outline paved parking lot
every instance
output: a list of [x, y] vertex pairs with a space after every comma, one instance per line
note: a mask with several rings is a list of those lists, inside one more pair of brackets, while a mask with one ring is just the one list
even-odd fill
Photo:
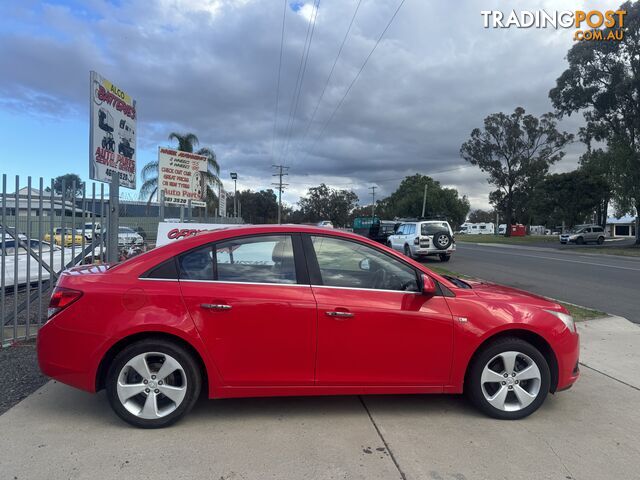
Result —
[[640, 374], [632, 372], [620, 380], [615, 379], [617, 363], [611, 351], [638, 365], [639, 328], [620, 319], [582, 326], [585, 356], [582, 378], [573, 389], [551, 397], [535, 415], [518, 422], [497, 421], [480, 415], [460, 396], [397, 396], [247, 399], [201, 401], [186, 419], [170, 429], [146, 431], [128, 427], [111, 412], [104, 394], [89, 395], [53, 381], [0, 417], [0, 479], [107, 479], [116, 478], [149, 479], [181, 478], [188, 479], [418, 479], [441, 480], [502, 479], [574, 479], [637, 478], [640, 464]]

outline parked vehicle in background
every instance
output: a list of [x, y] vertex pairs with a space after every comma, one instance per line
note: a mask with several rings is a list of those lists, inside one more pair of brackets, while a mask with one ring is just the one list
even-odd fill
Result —
[[603, 227], [598, 225], [579, 225], [568, 232], [560, 235], [559, 238], [561, 244], [574, 243], [579, 245], [589, 243], [603, 244], [605, 240], [605, 233]]
[[358, 217], [354, 218], [353, 227], [353, 232], [380, 243], [386, 244], [389, 236], [393, 234], [400, 223], [395, 221], [381, 220], [378, 216], [372, 217]]
[[541, 225], [533, 225], [529, 226], [529, 234], [532, 235], [541, 235], [539, 236], [545, 235], [547, 230], [545, 226]]
[[90, 241], [92, 241], [93, 237], [94, 232], [97, 239], [101, 236], [101, 224], [99, 223], [85, 223], [84, 226], [84, 234], [86, 239]]
[[429, 256], [438, 256], [442, 262], [448, 262], [456, 249], [453, 232], [448, 222], [439, 220], [425, 220], [401, 223], [396, 232], [388, 237], [387, 244], [390, 248], [403, 253], [407, 256], [414, 259]]
[[[137, 246], [141, 246], [144, 244], [144, 240], [142, 236], [137, 233], [130, 227], [120, 226], [118, 230], [118, 247], [120, 248], [134, 245]], [[108, 237], [108, 233], [105, 228], [104, 235]]]
[[[54, 232], [53, 241], [54, 245], [70, 247], [74, 244], [81, 245], [83, 240], [83, 235], [75, 229], [71, 228], [55, 228]], [[52, 241], [50, 233], [46, 233], [43, 239], [46, 243], [47, 242], [51, 243]]]
[[330, 228], [334, 228], [334, 227], [333, 223], [329, 220], [324, 220], [326, 221], [321, 221], [317, 223], [317, 226], [321, 227]]
[[498, 228], [498, 234], [501, 235], [506, 235], [507, 224], [500, 224]]
[[[25, 285], [29, 283], [35, 283], [39, 281], [39, 262], [24, 247], [19, 245], [16, 253], [16, 243], [14, 239], [9, 240], [5, 238], [4, 251], [0, 242], [0, 253], [4, 258], [4, 268], [5, 288]], [[33, 253], [39, 254], [42, 247], [42, 255], [41, 259], [45, 267], [42, 268], [42, 281], [47, 280], [51, 277], [48, 268], [58, 272], [73, 260], [73, 254], [80, 256], [82, 252], [80, 248], [73, 249], [68, 247], [64, 248], [50, 243], [37, 240], [30, 240], [29, 245]], [[93, 254], [87, 254], [77, 261], [76, 265], [102, 261], [100, 249], [96, 248]], [[29, 271], [27, 276], [27, 264], [29, 264]]]
[[168, 426], [184, 416], [195, 404], [203, 388], [209, 398], [304, 395], [465, 393], [479, 409], [491, 417], [514, 420], [528, 416], [542, 405], [548, 393], [568, 389], [578, 378], [579, 337], [572, 317], [561, 304], [515, 289], [440, 275], [398, 253], [361, 236], [324, 228], [286, 225], [220, 229], [186, 238], [116, 265], [78, 267], [61, 274], [48, 308], [49, 320], [39, 329], [37, 346], [39, 365], [44, 374], [90, 393], [106, 388], [106, 396], [117, 415], [130, 424], [147, 429]]
[[492, 223], [463, 223], [460, 229], [461, 234], [477, 235], [490, 234], [495, 234], [495, 225]]

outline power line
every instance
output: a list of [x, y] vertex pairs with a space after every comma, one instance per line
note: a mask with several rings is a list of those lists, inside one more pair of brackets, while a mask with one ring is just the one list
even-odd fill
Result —
[[281, 34], [281, 38], [279, 59], [277, 80], [276, 97], [276, 103], [274, 117], [273, 133], [271, 149], [271, 155], [273, 159], [275, 142], [277, 127], [277, 120], [279, 109], [279, 98], [281, 75], [282, 62], [283, 54], [283, 50], [285, 31], [285, 23], [287, 6], [288, 0], [284, 0], [283, 5], [282, 25]]
[[273, 168], [277, 169], [277, 173], [271, 175], [279, 177], [279, 181], [276, 183], [272, 183], [272, 185], [277, 187], [278, 191], [278, 212], [277, 219], [279, 225], [281, 222], [282, 196], [282, 193], [288, 184], [283, 183], [283, 177], [289, 175], [286, 171], [290, 168], [283, 165], [272, 165]]
[[285, 143], [283, 149], [283, 157], [286, 157], [292, 133], [301, 93], [307, 66], [310, 49], [313, 39], [318, 12], [320, 0], [315, 0], [314, 9], [312, 13], [312, 17], [309, 22], [307, 29], [307, 34], [298, 72], [298, 76], [290, 110], [289, 119], [287, 126]]
[[302, 142], [306, 138], [316, 116], [317, 112], [334, 72], [335, 68], [340, 57], [350, 32], [359, 9], [361, 4], [362, 0], [358, 0], [357, 4], [336, 56], [320, 95], [317, 102], [311, 117], [307, 125]]
[[359, 70], [349, 85], [344, 94], [327, 120], [323, 125], [321, 130], [313, 144], [311, 150], [315, 146], [322, 135], [335, 116], [335, 115], [340, 108], [364, 69], [373, 54], [387, 31], [399, 12], [406, 0], [401, 0], [401, 1], [382, 32], [379, 36], [375, 44], [365, 59]]

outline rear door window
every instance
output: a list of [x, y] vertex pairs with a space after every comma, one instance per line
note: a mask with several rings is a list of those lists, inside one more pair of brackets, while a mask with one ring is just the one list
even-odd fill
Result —
[[236, 239], [231, 240], [217, 244], [215, 249], [216, 271], [216, 280], [226, 282], [292, 284], [297, 283], [296, 272], [292, 239], [290, 235], [275, 235], [271, 236], [260, 236]]

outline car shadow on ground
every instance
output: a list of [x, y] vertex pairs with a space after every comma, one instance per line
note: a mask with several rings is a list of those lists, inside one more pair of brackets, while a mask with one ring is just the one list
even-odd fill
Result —
[[[325, 396], [311, 397], [274, 397], [223, 399], [211, 400], [204, 398], [199, 399], [192, 412], [177, 425], [192, 425], [204, 422], [208, 423], [223, 422], [228, 426], [236, 423], [240, 426], [248, 421], [262, 420], [266, 421], [279, 420], [311, 421], [329, 417], [346, 418], [369, 413], [373, 416], [409, 416], [413, 415], [430, 416], [447, 416], [464, 417], [473, 421], [489, 419], [474, 408], [464, 395], [418, 394], [408, 395]], [[40, 402], [39, 408], [47, 410], [39, 413], [62, 422], [72, 422], [82, 428], [83, 423], [106, 426], [130, 428], [127, 424], [120, 420], [111, 409], [104, 391], [94, 395], [58, 384], [50, 391], [46, 390], [52, 386], [46, 386], [33, 395], [47, 394], [47, 402]], [[542, 408], [549, 413], [555, 410], [556, 398], [550, 394]]]

